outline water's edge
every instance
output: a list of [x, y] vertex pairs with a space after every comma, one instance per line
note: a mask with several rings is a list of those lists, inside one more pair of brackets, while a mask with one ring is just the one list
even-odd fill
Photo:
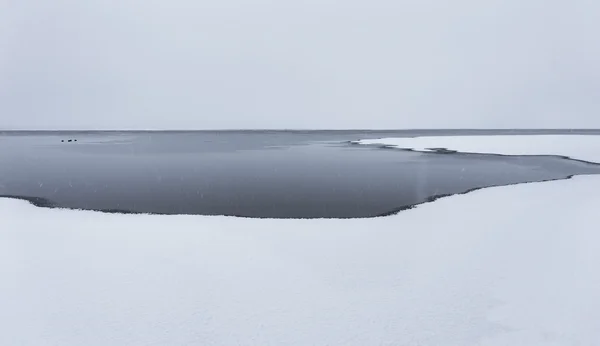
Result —
[[[560, 156], [517, 156], [464, 153], [447, 150], [426, 153], [379, 145], [356, 145], [355, 140], [393, 136], [417, 136], [425, 134], [410, 130], [397, 133], [375, 131], [301, 131], [103, 132], [47, 132], [20, 132], [0, 137], [0, 182], [0, 197], [24, 200], [38, 207], [84, 210], [118, 214], [191, 215], [221, 215], [239, 217], [297, 219], [335, 218], [341, 219], [368, 218], [392, 215], [444, 197], [467, 193], [485, 188], [568, 179], [576, 175], [600, 174], [600, 165]], [[457, 131], [435, 130], [439, 135], [454, 135]], [[492, 136], [506, 131], [491, 131]]]

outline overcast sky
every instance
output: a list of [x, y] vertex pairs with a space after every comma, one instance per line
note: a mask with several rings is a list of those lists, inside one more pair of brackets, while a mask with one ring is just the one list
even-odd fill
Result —
[[600, 127], [600, 1], [592, 0], [213, 0], [0, 0], [0, 128], [74, 129], [367, 128], [505, 128]]

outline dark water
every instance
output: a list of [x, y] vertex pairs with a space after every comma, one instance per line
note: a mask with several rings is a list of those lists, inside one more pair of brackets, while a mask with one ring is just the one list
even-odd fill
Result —
[[[253, 217], [288, 218], [334, 218], [367, 217], [385, 215], [425, 201], [434, 196], [460, 193], [483, 187], [565, 178], [575, 174], [600, 174], [600, 166], [576, 161], [552, 157], [506, 157], [489, 155], [420, 153], [351, 145], [346, 142], [359, 139], [424, 135], [489, 134], [532, 134], [565, 133], [565, 131], [453, 131], [234, 131], [218, 132], [6, 132], [0, 134], [0, 195], [27, 199], [44, 206], [110, 211], [174, 214], [231, 215]], [[567, 131], [600, 135], [600, 131]]]

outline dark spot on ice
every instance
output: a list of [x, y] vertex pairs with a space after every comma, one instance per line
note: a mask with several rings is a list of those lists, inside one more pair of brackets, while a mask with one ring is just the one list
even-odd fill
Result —
[[459, 152], [455, 150], [450, 150], [446, 148], [427, 148], [427, 149], [432, 151], [436, 153], [443, 154], [453, 154]]

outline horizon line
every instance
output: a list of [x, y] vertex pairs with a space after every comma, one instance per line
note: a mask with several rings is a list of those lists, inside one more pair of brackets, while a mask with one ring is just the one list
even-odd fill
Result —
[[299, 129], [287, 128], [275, 128], [237, 129], [233, 128], [211, 129], [0, 129], [0, 132], [270, 132], [293, 132], [342, 131], [380, 132], [421, 131], [600, 131], [600, 128], [514, 128], [502, 127], [500, 128], [402, 128], [356, 128], [338, 129], [304, 128]]

